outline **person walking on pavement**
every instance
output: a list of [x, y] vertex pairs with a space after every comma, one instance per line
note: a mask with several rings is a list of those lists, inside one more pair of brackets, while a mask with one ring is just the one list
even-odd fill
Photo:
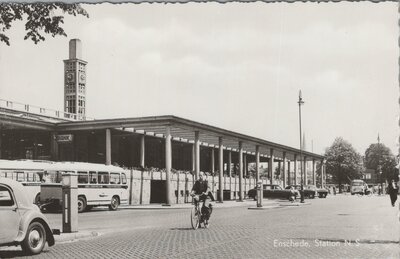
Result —
[[396, 185], [394, 178], [389, 185], [388, 191], [390, 196], [391, 203], [394, 208], [395, 204], [395, 203], [397, 199], [398, 192], [398, 188], [397, 183]]

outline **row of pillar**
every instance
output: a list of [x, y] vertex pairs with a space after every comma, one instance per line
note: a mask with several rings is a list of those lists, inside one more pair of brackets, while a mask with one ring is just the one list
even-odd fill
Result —
[[[172, 138], [171, 134], [171, 130], [169, 126], [167, 126], [165, 132], [165, 152], [166, 186], [166, 203], [170, 205], [170, 199], [169, 195], [170, 191], [170, 175], [172, 163], [172, 147], [171, 142]], [[298, 156], [294, 154], [294, 183], [291, 183], [290, 171], [291, 161], [287, 161], [286, 152], [283, 152], [283, 173], [282, 177], [284, 188], [286, 185], [286, 181], [289, 185], [291, 184], [298, 185], [297, 176]], [[197, 180], [200, 170], [200, 132], [195, 130], [195, 138], [193, 152], [193, 168]], [[242, 182], [244, 171], [244, 164], [247, 165], [246, 156], [243, 156], [243, 145], [242, 141], [238, 141], [239, 152], [239, 201], [243, 201], [244, 197], [243, 196]], [[223, 138], [219, 136], [219, 161], [218, 165], [219, 179], [219, 190], [218, 199], [221, 203], [223, 200], [223, 189], [222, 185], [223, 169], [224, 164], [223, 161]], [[106, 128], [106, 165], [111, 165], [111, 130]], [[274, 172], [274, 149], [271, 147], [268, 169], [268, 176], [272, 185], [272, 181]], [[140, 156], [140, 164], [143, 168], [145, 165], [145, 135], [142, 135], [141, 139]], [[256, 176], [257, 182], [260, 178], [260, 174], [259, 170], [260, 166], [260, 146], [256, 145]], [[313, 183], [316, 183], [315, 169], [316, 165], [314, 158], [312, 161], [312, 175]], [[231, 174], [231, 170], [230, 166], [232, 163], [231, 151], [228, 154], [228, 165], [227, 170], [229, 175]], [[321, 184], [323, 187], [325, 166], [322, 161], [321, 172]], [[303, 158], [301, 171], [306, 172], [307, 157]], [[211, 164], [212, 172], [214, 169], [214, 149], [212, 149], [211, 160]], [[303, 185], [307, 183], [307, 175], [305, 172]], [[280, 171], [281, 162], [279, 162], [278, 166]], [[288, 172], [288, 179], [286, 179], [286, 172]]]

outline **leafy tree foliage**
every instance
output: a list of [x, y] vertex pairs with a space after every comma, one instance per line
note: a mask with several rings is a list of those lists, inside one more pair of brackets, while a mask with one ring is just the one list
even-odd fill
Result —
[[397, 178], [396, 167], [396, 159], [389, 148], [382, 144], [375, 143], [370, 145], [365, 152], [365, 167], [369, 169], [374, 169], [378, 171], [381, 169], [382, 173], [382, 181], [389, 180]]
[[327, 148], [325, 153], [326, 159], [326, 172], [331, 175], [333, 180], [341, 185], [345, 183], [349, 183], [353, 179], [357, 179], [361, 178], [363, 169], [363, 164], [361, 155], [353, 148], [351, 144], [342, 138], [338, 136], [334, 141], [332, 145], [328, 148]]
[[24, 40], [31, 39], [36, 44], [41, 41], [45, 40], [44, 34], [49, 34], [53, 37], [58, 35], [67, 36], [64, 30], [61, 26], [64, 22], [64, 16], [61, 14], [66, 14], [75, 16], [80, 15], [87, 17], [89, 17], [88, 13], [78, 4], [68, 4], [57, 2], [59, 3], [32, 3], [28, 4], [24, 3], [0, 3], [0, 41], [10, 45], [10, 38], [4, 33], [11, 28], [13, 22], [26, 19], [25, 27], [26, 33]]

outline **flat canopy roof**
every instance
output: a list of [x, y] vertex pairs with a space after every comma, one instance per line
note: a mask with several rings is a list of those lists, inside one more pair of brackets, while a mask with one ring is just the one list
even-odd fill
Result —
[[[0, 129], [26, 129], [52, 131], [60, 132], [67, 131], [113, 129], [140, 134], [152, 135], [163, 138], [166, 132], [168, 126], [173, 140], [190, 143], [194, 143], [195, 139], [195, 131], [199, 132], [199, 139], [202, 146], [219, 147], [219, 138], [222, 137], [222, 144], [225, 149], [239, 151], [239, 143], [241, 141], [244, 153], [255, 155], [256, 149], [259, 145], [260, 157], [271, 157], [271, 149], [273, 149], [274, 158], [278, 160], [283, 158], [285, 152], [286, 158], [292, 161], [295, 159], [295, 155], [300, 156], [300, 149], [272, 142], [225, 129], [174, 116], [170, 115], [129, 118], [108, 119], [77, 121], [63, 121], [59, 119], [20, 111], [14, 112], [9, 109], [0, 111]], [[306, 151], [302, 151], [303, 156], [307, 157], [307, 160], [316, 159], [321, 161], [325, 156]]]
[[[154, 135], [165, 138], [166, 128], [169, 127], [173, 140], [191, 143], [194, 143], [195, 137], [195, 132], [198, 131], [200, 141], [204, 145], [219, 147], [219, 139], [221, 136], [223, 147], [229, 150], [238, 151], [240, 141], [242, 145], [244, 153], [255, 154], [256, 150], [256, 146], [259, 146], [260, 155], [264, 157], [270, 157], [272, 148], [274, 157], [283, 159], [283, 154], [286, 153], [286, 158], [293, 161], [295, 155], [301, 154], [299, 149], [283, 145], [247, 135], [182, 118], [170, 115], [165, 116], [156, 116], [148, 117], [128, 118], [108, 119], [84, 121], [63, 122], [55, 123], [55, 131], [62, 131], [94, 130], [105, 129], [117, 129], [129, 132]], [[303, 156], [307, 157], [307, 160], [315, 159], [320, 160], [324, 159], [324, 156], [306, 151], [302, 151]]]

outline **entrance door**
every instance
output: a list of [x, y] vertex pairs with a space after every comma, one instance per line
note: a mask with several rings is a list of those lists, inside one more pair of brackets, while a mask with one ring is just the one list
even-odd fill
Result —
[[151, 186], [150, 199], [150, 203], [166, 203], [166, 181], [164, 180], [151, 180]]

